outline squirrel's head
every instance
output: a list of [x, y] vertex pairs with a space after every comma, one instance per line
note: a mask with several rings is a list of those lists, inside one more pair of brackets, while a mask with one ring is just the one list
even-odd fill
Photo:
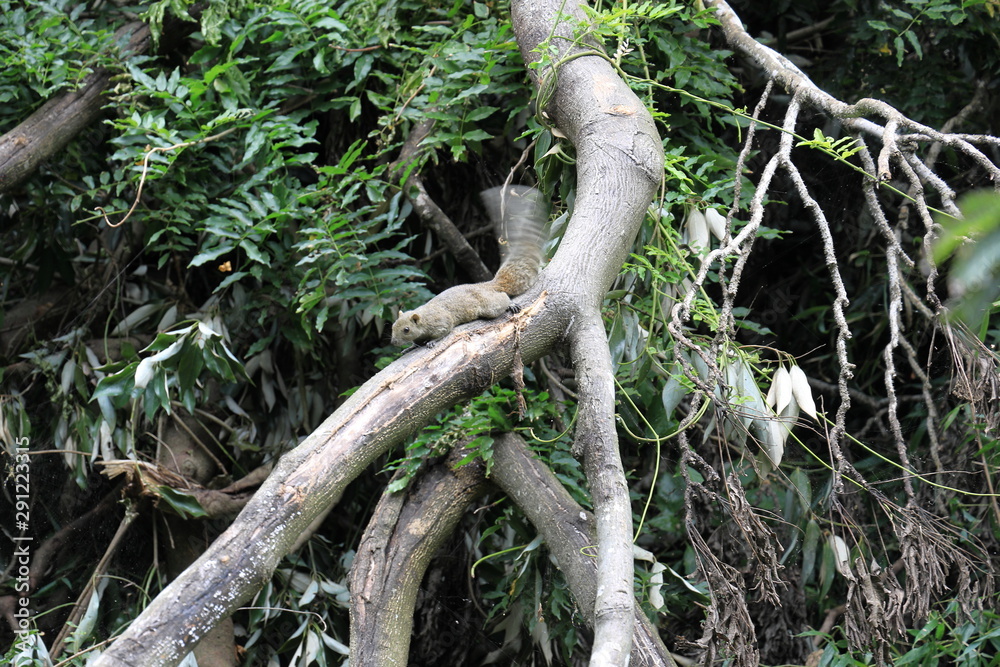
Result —
[[393, 345], [401, 346], [414, 341], [422, 334], [420, 315], [414, 311], [407, 311], [400, 314], [392, 328], [392, 336], [391, 341]]

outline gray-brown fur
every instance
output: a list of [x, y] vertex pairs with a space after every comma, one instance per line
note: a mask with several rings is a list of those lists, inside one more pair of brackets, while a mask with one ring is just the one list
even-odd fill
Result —
[[397, 345], [435, 340], [448, 334], [455, 326], [478, 319], [494, 319], [513, 307], [510, 297], [522, 294], [528, 290], [536, 279], [542, 260], [547, 234], [547, 210], [537, 189], [522, 186], [490, 188], [481, 194], [488, 213], [501, 234], [501, 256], [505, 259], [495, 277], [487, 282], [455, 286], [444, 291], [416, 309], [401, 313], [392, 327], [392, 344]]

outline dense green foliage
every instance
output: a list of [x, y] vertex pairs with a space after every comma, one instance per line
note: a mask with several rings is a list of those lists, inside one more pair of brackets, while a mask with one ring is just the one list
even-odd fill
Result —
[[[30, 440], [33, 456], [32, 534], [36, 544], [119, 488], [101, 474], [100, 460], [160, 461], [164, 430], [185, 414], [205, 424], [221, 469], [205, 484], [220, 488], [293, 447], [390, 356], [386, 328], [397, 312], [466, 277], [415, 216], [401, 184], [414, 172], [494, 267], [496, 250], [475, 193], [502, 182], [524, 153], [530, 158], [515, 179], [540, 184], [564, 225], [574, 197], [572, 149], [536, 110], [504, 3], [346, 0], [209, 3], [207, 8], [176, 0], [114, 11], [56, 0], [25, 5], [0, 1], [0, 131], [8, 132], [51, 96], [74, 88], [97, 66], [117, 73], [102, 126], [88, 129], [19, 189], [0, 196], [2, 334], [0, 433], [4, 444]], [[764, 83], [753, 68], [724, 49], [708, 12], [669, 2], [598, 6], [583, 34], [599, 42], [652, 112], [665, 143], [666, 179], [605, 310], [619, 388], [619, 431], [634, 502], [637, 545], [650, 556], [637, 564], [636, 594], [673, 649], [677, 637], [698, 638], [710, 595], [686, 530], [697, 530], [743, 577], [765, 663], [802, 662], [813, 647], [800, 636], [848, 596], [835, 536], [851, 535], [851, 556], [889, 568], [902, 550], [880, 505], [908, 502], [889, 422], [882, 354], [889, 334], [885, 251], [871, 218], [862, 211], [855, 145], [819, 114], [797, 128], [795, 155], [831, 221], [841, 271], [850, 290], [851, 356], [857, 394], [844, 445], [855, 467], [883, 496], [853, 486], [847, 495], [835, 489], [826, 435], [837, 404], [834, 299], [818, 236], [787, 181], [768, 191], [768, 209], [734, 301], [724, 299], [734, 257], [712, 266], [682, 332], [695, 348], [684, 348], [668, 331], [673, 306], [684, 297], [713, 238], [692, 226], [692, 211], [734, 212], [729, 237], [741, 230], [763, 161], [774, 148], [785, 101], [776, 95], [745, 164], [738, 157]], [[246, 664], [340, 664], [347, 643], [346, 572], [368, 513], [387, 484], [398, 490], [455, 442], [470, 440], [489, 463], [492, 430], [519, 429], [581, 504], [589, 504], [579, 463], [569, 454], [574, 408], [560, 381], [563, 359], [553, 354], [545, 370], [526, 369], [529, 414], [517, 421], [516, 393], [504, 385], [445, 415], [354, 485], [311, 541], [286, 559], [236, 625]], [[939, 127], [972, 100], [978, 82], [1000, 77], [995, 2], [902, 1], [737, 6], [753, 31], [812, 61], [806, 69], [823, 88], [851, 103], [861, 96], [884, 99], [919, 121]], [[441, 603], [477, 646], [444, 646], [476, 665], [494, 650], [500, 665], [547, 659], [574, 665], [587, 650], [587, 629], [532, 526], [504, 498], [490, 498], [435, 566], [451, 583], [421, 609], [427, 619]], [[918, 476], [916, 501], [955, 527], [950, 537], [978, 563], [997, 553], [1000, 525], [993, 475], [1000, 461], [995, 408], [951, 385], [957, 362], [940, 346], [935, 322], [913, 316], [907, 334], [921, 355], [931, 392], [910, 367], [895, 378], [906, 449]], [[163, 585], [163, 529], [134, 527], [70, 646], [94, 646], [118, 633]], [[964, 611], [945, 594], [888, 648], [897, 664], [990, 664], [1000, 652], [995, 614]], [[733, 529], [730, 508], [692, 503], [690, 490], [709, 476], [683, 463], [674, 438], [682, 428], [708, 466], [743, 490], [757, 520], [771, 531], [786, 581], [779, 612], [753, 588], [757, 556]], [[56, 634], [119, 521], [108, 511], [74, 550], [63, 550], [31, 600], [47, 640]], [[820, 411], [813, 419], [797, 384], [795, 425], [771, 421], [765, 397], [781, 373], [802, 367]], [[987, 284], [972, 308], [964, 346], [994, 363], [1000, 338], [996, 295]], [[121, 57], [112, 36], [131, 10], [152, 23], [158, 46], [150, 55]], [[839, 625], [821, 639], [822, 665], [872, 664], [872, 647], [852, 645]], [[960, 191], [988, 185], [973, 164], [946, 150], [939, 173]], [[129, 499], [145, 515], [199, 516], [188, 495], [161, 489], [155, 504]], [[412, 126], [428, 118], [436, 122], [418, 162], [400, 167], [396, 160]], [[966, 248], [954, 261], [969, 283], [997, 263]], [[770, 424], [791, 430], [777, 471], [754, 443], [777, 437]], [[989, 249], [996, 247], [995, 206], [988, 198], [973, 215]], [[736, 390], [695, 401], [710, 373], [699, 349]], [[924, 231], [913, 223], [898, 230], [906, 251], [922, 253]], [[811, 38], [787, 43], [789, 32], [831, 16], [834, 21]], [[25, 665], [43, 649], [30, 637], [7, 655]], [[971, 111], [966, 130], [997, 133], [983, 108]], [[923, 294], [926, 279], [917, 266], [904, 277]], [[723, 408], [727, 400], [744, 408], [745, 423]], [[898, 215], [902, 200], [887, 194], [886, 207]], [[474, 580], [461, 569], [478, 560]]]

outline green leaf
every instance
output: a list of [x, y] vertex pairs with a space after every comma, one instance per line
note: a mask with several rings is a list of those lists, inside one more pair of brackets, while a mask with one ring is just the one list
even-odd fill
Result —
[[465, 141], [469, 142], [476, 141], [486, 141], [492, 139], [493, 135], [483, 130], [477, 129], [463, 133], [461, 138]]
[[919, 59], [923, 59], [923, 52], [922, 47], [916, 33], [909, 30], [903, 33], [904, 37], [909, 41]]
[[166, 503], [176, 514], [185, 519], [201, 518], [208, 517], [207, 513], [194, 496], [182, 491], [166, 486], [156, 486], [155, 490], [158, 499]]
[[138, 366], [138, 362], [132, 362], [120, 371], [112, 375], [108, 375], [99, 381], [97, 386], [91, 397], [91, 401], [102, 399], [110, 399], [125, 394], [130, 394], [134, 386], [134, 377], [135, 371]]
[[192, 344], [188, 344], [183, 347], [183, 352], [180, 356], [177, 362], [177, 371], [179, 387], [182, 395], [190, 393], [198, 379], [205, 365], [201, 350]]
[[804, 514], [810, 512], [812, 503], [812, 492], [810, 480], [805, 472], [800, 468], [796, 467], [791, 473], [790, 478], [793, 484], [796, 494], [801, 504], [801, 509]]
[[200, 266], [210, 261], [214, 260], [231, 251], [235, 248], [235, 244], [225, 243], [208, 250], [203, 251], [194, 257], [190, 262], [190, 266], [195, 267]]
[[815, 520], [811, 520], [806, 524], [805, 536], [803, 542], [803, 557], [802, 572], [801, 576], [803, 585], [809, 584], [812, 578], [816, 563], [816, 559], [820, 545], [821, 531], [818, 524]]
[[258, 263], [269, 267], [271, 264], [270, 258], [262, 252], [258, 245], [247, 239], [242, 239], [239, 244], [241, 248], [245, 251], [250, 259]]
[[464, 121], [469, 122], [477, 122], [483, 120], [491, 115], [498, 110], [496, 107], [488, 106], [483, 106], [472, 109], [466, 116]]

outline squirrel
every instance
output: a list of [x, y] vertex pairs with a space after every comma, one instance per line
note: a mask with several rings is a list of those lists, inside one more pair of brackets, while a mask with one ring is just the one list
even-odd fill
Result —
[[458, 325], [478, 319], [495, 319], [506, 311], [518, 312], [521, 308], [512, 302], [510, 297], [522, 295], [535, 283], [543, 257], [544, 246], [547, 240], [547, 210], [537, 189], [525, 186], [501, 186], [482, 191], [481, 196], [488, 215], [500, 232], [502, 264], [492, 280], [479, 283], [458, 285], [445, 290], [420, 307], [400, 313], [392, 328], [391, 344], [401, 346], [410, 342], [418, 344], [442, 338]]

